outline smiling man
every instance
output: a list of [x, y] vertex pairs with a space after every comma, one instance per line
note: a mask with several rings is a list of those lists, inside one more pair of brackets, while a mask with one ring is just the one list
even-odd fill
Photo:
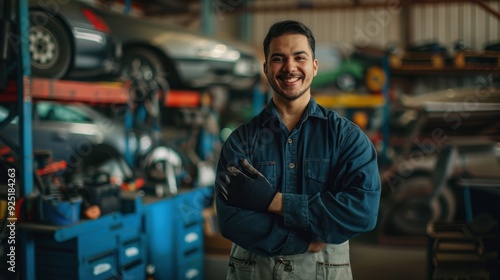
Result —
[[318, 105], [311, 96], [310, 87], [318, 68], [318, 61], [315, 57], [315, 40], [311, 31], [300, 22], [288, 20], [272, 25], [264, 41], [264, 51], [265, 55], [264, 72], [273, 90], [273, 97], [263, 111], [249, 122], [236, 129], [225, 142], [219, 161], [216, 185], [216, 203], [219, 223], [222, 235], [233, 242], [229, 263], [228, 279], [352, 279], [349, 252], [349, 239], [359, 234], [372, 230], [376, 225], [380, 196], [380, 182], [376, 152], [372, 144], [359, 127], [343, 117]]

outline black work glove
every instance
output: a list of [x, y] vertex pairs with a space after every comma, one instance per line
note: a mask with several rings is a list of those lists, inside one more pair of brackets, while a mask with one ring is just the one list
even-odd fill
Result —
[[217, 185], [219, 195], [226, 201], [229, 205], [255, 211], [263, 212], [267, 211], [276, 193], [276, 192], [264, 176], [249, 163], [246, 159], [242, 159], [240, 162], [244, 169], [248, 172], [248, 176], [235, 167], [233, 166], [229, 166], [226, 171], [226, 175]]

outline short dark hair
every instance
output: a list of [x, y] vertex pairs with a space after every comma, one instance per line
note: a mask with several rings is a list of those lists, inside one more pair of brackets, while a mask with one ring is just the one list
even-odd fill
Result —
[[286, 34], [300, 34], [306, 36], [314, 58], [315, 56], [315, 39], [313, 34], [311, 30], [307, 26], [302, 23], [298, 21], [292, 20], [284, 20], [286, 21], [275, 22], [270, 28], [263, 42], [264, 52], [266, 60], [269, 53], [269, 49], [270, 43], [272, 39], [280, 36]]

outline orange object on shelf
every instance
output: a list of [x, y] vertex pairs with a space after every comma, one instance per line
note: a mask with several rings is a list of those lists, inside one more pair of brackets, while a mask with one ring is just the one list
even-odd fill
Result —
[[170, 90], [166, 95], [164, 103], [164, 106], [169, 107], [199, 107], [201, 104], [201, 95], [198, 91], [180, 90]]
[[[129, 97], [129, 88], [126, 84], [118, 82], [86, 82], [63, 80], [56, 80], [36, 78], [30, 79], [30, 92], [33, 99], [55, 100], [64, 101], [71, 101], [93, 103], [100, 103], [123, 104], [127, 102]], [[0, 92], [0, 102], [13, 102], [17, 100], [17, 88], [16, 81], [10, 81], [5, 89]]]

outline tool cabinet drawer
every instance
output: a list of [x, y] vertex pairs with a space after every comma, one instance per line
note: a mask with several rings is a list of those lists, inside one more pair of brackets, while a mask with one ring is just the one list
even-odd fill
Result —
[[134, 239], [123, 241], [120, 247], [119, 252], [119, 266], [126, 266], [132, 263], [136, 262], [145, 258], [145, 247], [143, 237], [139, 237]]
[[86, 262], [83, 267], [83, 277], [80, 279], [90, 279], [94, 280], [107, 279], [118, 276], [117, 257], [115, 251], [111, 251], [106, 254], [97, 255], [90, 258]]
[[189, 225], [177, 224], [177, 249], [178, 257], [181, 259], [187, 256], [190, 252], [204, 249], [203, 248], [203, 229], [201, 224], [197, 223]]
[[180, 266], [178, 270], [177, 278], [175, 279], [184, 280], [202, 280], [203, 278], [203, 260], [201, 261], [193, 261]]

